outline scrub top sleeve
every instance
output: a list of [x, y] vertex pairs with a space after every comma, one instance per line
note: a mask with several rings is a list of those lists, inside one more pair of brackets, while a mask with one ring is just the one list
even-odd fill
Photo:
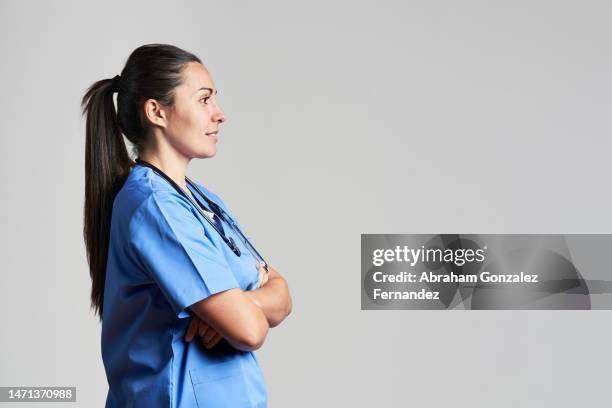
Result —
[[240, 287], [221, 251], [211, 240], [199, 219], [193, 214], [190, 204], [174, 191], [155, 192], [142, 203], [133, 215], [129, 225], [131, 249], [146, 271], [158, 285], [178, 318], [191, 317], [189, 306], [214, 294], [233, 288]]

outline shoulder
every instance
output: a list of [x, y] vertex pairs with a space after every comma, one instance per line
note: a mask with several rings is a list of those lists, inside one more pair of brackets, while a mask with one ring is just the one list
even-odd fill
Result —
[[149, 168], [142, 166], [134, 165], [124, 184], [116, 196], [113, 205], [113, 214], [124, 222], [129, 222], [136, 214], [146, 212], [163, 213], [173, 210], [190, 211], [190, 205], [187, 199], [180, 194], [166, 181], [157, 175]]
[[148, 196], [156, 192], [172, 192], [176, 190], [165, 180], [159, 176], [151, 169], [147, 167], [139, 165], [134, 165], [131, 170], [119, 194], [138, 197]]

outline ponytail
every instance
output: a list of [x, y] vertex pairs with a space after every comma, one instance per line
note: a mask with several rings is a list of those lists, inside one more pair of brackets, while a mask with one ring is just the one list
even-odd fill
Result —
[[128, 176], [132, 163], [121, 133], [114, 105], [112, 79], [95, 82], [86, 92], [81, 103], [86, 120], [85, 176], [84, 226], [83, 231], [92, 284], [91, 293], [91, 305], [102, 320], [104, 289], [112, 209], [114, 198]]
[[[143, 102], [152, 97], [164, 106], [172, 106], [174, 102], [174, 89], [183, 82], [182, 72], [188, 63], [193, 62], [202, 63], [198, 56], [174, 46], [165, 44], [148, 44], [136, 48], [130, 55], [120, 76], [95, 82], [86, 92], [81, 102], [82, 112], [86, 117], [85, 180], [84, 224], [83, 231], [92, 284], [91, 293], [91, 305], [102, 321], [105, 278], [113, 202], [128, 176], [133, 163], [128, 152], [123, 136], [133, 145], [133, 155], [139, 155], [148, 143], [151, 128], [143, 112]], [[114, 105], [113, 94], [117, 90], [117, 112]]]

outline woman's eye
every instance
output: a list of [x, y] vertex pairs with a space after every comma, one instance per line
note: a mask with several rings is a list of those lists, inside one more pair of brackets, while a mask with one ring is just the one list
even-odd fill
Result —
[[201, 98], [200, 101], [204, 101], [204, 103], [205, 105], [210, 97], [203, 97], [205, 98]]

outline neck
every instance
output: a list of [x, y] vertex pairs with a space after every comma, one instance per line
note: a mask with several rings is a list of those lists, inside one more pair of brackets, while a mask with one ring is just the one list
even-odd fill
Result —
[[144, 152], [139, 155], [140, 159], [149, 163], [160, 169], [166, 174], [178, 185], [185, 190], [188, 191], [185, 179], [186, 169], [189, 163], [189, 159], [175, 152], [167, 152], [167, 154], [161, 154], [158, 152], [148, 153], [150, 152]]

